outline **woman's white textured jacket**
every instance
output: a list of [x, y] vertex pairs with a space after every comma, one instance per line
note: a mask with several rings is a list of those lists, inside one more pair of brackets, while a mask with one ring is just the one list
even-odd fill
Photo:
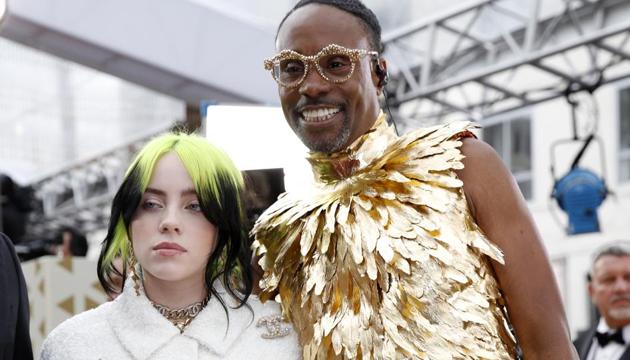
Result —
[[[296, 335], [292, 328], [287, 336], [265, 340], [262, 336], [267, 331], [266, 327], [256, 327], [260, 317], [280, 314], [280, 307], [272, 301], [262, 305], [256, 296], [250, 296], [248, 303], [252, 310], [244, 306], [235, 310], [228, 306], [229, 320], [217, 297], [212, 297], [207, 305], [182, 333], [155, 309], [144, 294], [136, 295], [131, 281], [127, 281], [123, 292], [116, 300], [103, 304], [96, 308], [77, 315], [63, 322], [50, 333], [43, 345], [41, 355], [42, 360], [132, 359], [136, 360], [155, 359], [272, 359], [276, 360], [301, 358], [301, 353]], [[229, 305], [233, 299], [221, 288], [223, 300]]]

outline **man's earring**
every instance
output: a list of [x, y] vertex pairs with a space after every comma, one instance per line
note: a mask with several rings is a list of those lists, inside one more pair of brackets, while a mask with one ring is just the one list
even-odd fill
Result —
[[387, 84], [389, 80], [389, 76], [387, 71], [380, 66], [381, 65], [377, 63], [376, 67], [375, 68], [376, 73], [379, 79], [379, 81], [378, 85], [380, 89], [383, 89]]

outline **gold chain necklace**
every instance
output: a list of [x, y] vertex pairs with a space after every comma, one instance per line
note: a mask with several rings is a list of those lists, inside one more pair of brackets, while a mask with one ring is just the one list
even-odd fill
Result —
[[151, 300], [151, 303], [158, 312], [177, 327], [182, 334], [187, 325], [204, 309], [208, 302], [210, 298], [210, 292], [204, 300], [194, 303], [183, 308], [177, 309], [171, 309], [165, 306], [156, 303]]

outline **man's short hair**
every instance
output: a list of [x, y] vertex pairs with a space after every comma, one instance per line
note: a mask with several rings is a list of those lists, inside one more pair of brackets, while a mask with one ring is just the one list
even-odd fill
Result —
[[381, 39], [381, 26], [374, 12], [368, 8], [359, 0], [300, 0], [285, 16], [280, 23], [277, 30], [276, 36], [287, 18], [296, 10], [308, 4], [316, 4], [329, 5], [345, 12], [349, 13], [359, 19], [361, 24], [369, 35], [369, 40], [371, 48], [379, 53], [383, 52], [384, 48]]
[[590, 283], [592, 280], [592, 275], [594, 267], [597, 261], [601, 258], [605, 256], [610, 256], [619, 257], [630, 256], [630, 241], [619, 240], [611, 244], [608, 244], [598, 249], [594, 254], [591, 264], [591, 269], [587, 275], [587, 279]]

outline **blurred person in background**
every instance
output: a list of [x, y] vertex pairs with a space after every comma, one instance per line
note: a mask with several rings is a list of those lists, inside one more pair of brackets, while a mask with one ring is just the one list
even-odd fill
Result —
[[304, 359], [338, 358], [514, 359], [520, 345], [525, 359], [577, 359], [570, 338], [564, 310], [551, 266], [531, 215], [513, 177], [490, 146], [474, 138], [472, 122], [459, 122], [416, 130], [400, 137], [379, 105], [388, 79], [379, 23], [374, 13], [358, 0], [300, 0], [280, 23], [276, 36], [277, 54], [263, 63], [278, 84], [279, 97], [288, 125], [311, 151], [308, 156], [318, 185], [308, 194], [286, 194], [262, 214], [254, 228], [256, 254], [265, 273], [261, 283], [261, 299], [273, 299], [278, 293], [285, 311], [300, 336]]
[[10, 176], [0, 173], [0, 231], [4, 232], [15, 244], [20, 243], [26, 231], [26, 223], [27, 217], [32, 208], [32, 193], [30, 187], [23, 187], [16, 184]]
[[[250, 295], [252, 289], [251, 252], [247, 238], [242, 197], [243, 178], [227, 155], [203, 138], [184, 134], [168, 134], [153, 139], [140, 152], [130, 166], [113, 201], [108, 233], [104, 241], [98, 265], [98, 275], [102, 285], [110, 294], [117, 291], [116, 279], [122, 280], [122, 293], [114, 300], [65, 321], [52, 331], [43, 344], [41, 358], [45, 360], [110, 358], [115, 359], [297, 359], [300, 352], [295, 334], [288, 324], [282, 324], [279, 305], [270, 303], [263, 306], [256, 297]], [[121, 258], [122, 272], [116, 265], [116, 258]]]
[[27, 290], [22, 270], [12, 243], [10, 239], [2, 233], [0, 233], [0, 360], [29, 360], [33, 358], [29, 329], [29, 304]]
[[597, 251], [594, 257], [588, 277], [588, 291], [592, 302], [598, 310], [600, 318], [595, 326], [579, 335], [575, 342], [581, 360], [630, 360], [630, 305], [630, 242], [622, 241], [606, 246]]
[[59, 232], [55, 240], [56, 245], [52, 250], [54, 254], [59, 254], [63, 257], [69, 257], [74, 256], [85, 257], [88, 250], [88, 244], [86, 236], [73, 227], [64, 227]]
[[53, 237], [46, 239], [37, 239], [21, 244], [23, 252], [19, 254], [21, 261], [27, 261], [48, 255], [54, 255], [65, 258], [75, 256], [86, 257], [88, 249], [88, 244], [86, 236], [77, 229], [69, 226], [64, 226]]

